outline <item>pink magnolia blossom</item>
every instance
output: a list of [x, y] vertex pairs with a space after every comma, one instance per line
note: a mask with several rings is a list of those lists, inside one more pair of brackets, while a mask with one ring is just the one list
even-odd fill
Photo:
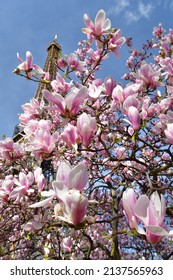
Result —
[[120, 57], [120, 54], [118, 52], [121, 47], [125, 42], [126, 41], [125, 37], [121, 37], [121, 33], [120, 29], [116, 30], [115, 32], [109, 41], [108, 45], [108, 49], [112, 51], [116, 57]]
[[[73, 168], [71, 167], [70, 163], [66, 162], [61, 162], [58, 169], [56, 177], [56, 181], [52, 182], [53, 189], [47, 192], [46, 191], [41, 193], [43, 195], [47, 193], [48, 198], [32, 205], [29, 206], [32, 208], [39, 207], [48, 205], [54, 197], [58, 198], [60, 202], [55, 209], [55, 216], [61, 220], [77, 225], [84, 221], [85, 216], [88, 204], [88, 200], [86, 196], [81, 193], [86, 184], [88, 180], [88, 175], [85, 166], [81, 163]], [[63, 216], [59, 216], [59, 212], [63, 214]]]
[[40, 192], [45, 188], [46, 184], [46, 179], [43, 174], [42, 172], [42, 168], [39, 167], [38, 166], [34, 172], [35, 182], [37, 183], [38, 191], [39, 192]]
[[54, 198], [61, 199], [61, 192], [65, 192], [69, 190], [74, 189], [78, 190], [82, 192], [86, 185], [88, 181], [88, 174], [85, 166], [83, 163], [79, 163], [77, 166], [73, 167], [71, 165], [68, 161], [64, 161], [62, 162], [61, 162], [58, 168], [56, 176], [56, 180], [52, 182], [52, 187], [53, 188], [48, 191], [42, 191], [41, 194], [44, 197], [48, 197], [45, 199], [40, 201], [29, 206], [30, 208], [45, 207], [50, 204], [53, 199]]
[[69, 56], [65, 57], [66, 59], [66, 61], [69, 67], [73, 70], [84, 71], [86, 70], [85, 63], [84, 61], [79, 61], [78, 57], [75, 53], [71, 53]]
[[70, 252], [72, 247], [73, 242], [71, 237], [65, 237], [67, 238], [63, 238], [63, 242], [62, 243], [63, 247], [66, 251]]
[[166, 137], [171, 145], [172, 143], [173, 145], [173, 123], [169, 123], [168, 125], [167, 123], [167, 128], [168, 129], [164, 130]]
[[38, 130], [41, 129], [45, 130], [50, 131], [52, 127], [52, 124], [50, 120], [45, 120], [43, 119], [39, 121], [37, 120], [29, 120], [27, 125], [24, 129], [24, 131], [27, 136], [31, 136], [32, 134], [34, 137], [34, 133]]
[[153, 31], [153, 35], [159, 39], [161, 39], [162, 36], [166, 31], [163, 27], [161, 23], [159, 23], [157, 27], [154, 27]]
[[70, 189], [70, 190], [58, 192], [60, 193], [58, 195], [61, 200], [61, 202], [60, 204], [62, 209], [63, 215], [64, 216], [58, 216], [58, 218], [68, 223], [73, 223], [71, 224], [77, 225], [83, 222], [85, 217], [88, 204], [88, 200], [87, 197], [82, 194], [79, 190], [75, 189]]
[[35, 119], [36, 116], [40, 116], [42, 113], [43, 109], [40, 103], [37, 99], [34, 98], [30, 100], [30, 103], [26, 103], [23, 105], [22, 106], [23, 111], [25, 112], [19, 115], [19, 119], [22, 124], [27, 125], [27, 124], [31, 119]]
[[13, 139], [11, 138], [7, 138], [4, 140], [0, 141], [0, 155], [5, 159], [9, 161], [13, 161], [13, 160], [21, 158], [22, 154], [23, 154], [23, 150], [21, 149], [21, 145], [18, 143], [14, 143]]
[[[159, 63], [163, 69], [164, 71], [164, 75], [167, 80], [168, 78], [168, 84], [171, 85], [173, 84], [172, 76], [173, 74], [173, 62], [172, 57], [167, 56], [163, 58], [159, 58]], [[170, 40], [172, 41], [171, 37]]]
[[31, 187], [34, 181], [34, 176], [32, 172], [30, 172], [26, 175], [25, 173], [21, 172], [19, 174], [19, 179], [18, 181], [15, 177], [14, 180], [14, 184], [18, 186], [14, 188], [10, 194], [10, 198], [17, 198], [18, 196], [32, 193], [34, 191]]
[[[94, 50], [90, 48], [87, 52], [88, 53], [90, 57], [89, 64], [91, 64], [93, 68], [94, 66], [95, 68], [95, 64], [96, 65], [98, 61], [102, 61], [108, 57], [108, 55], [102, 56], [102, 50], [101, 48], [96, 50], [97, 51], [92, 51]], [[98, 68], [97, 69], [98, 71]]]
[[113, 89], [112, 93], [112, 97], [114, 101], [115, 104], [122, 104], [124, 101], [125, 100], [124, 95], [124, 90], [122, 86], [120, 85], [115, 85], [117, 86]]
[[54, 90], [59, 93], [59, 92], [64, 93], [68, 92], [68, 91], [71, 87], [72, 86], [72, 82], [68, 83], [65, 80], [58, 72], [56, 75], [56, 80], [53, 80], [51, 83], [51, 85], [53, 89]]
[[67, 65], [67, 63], [64, 58], [60, 58], [57, 60], [57, 64], [60, 69], [64, 69]]
[[136, 79], [137, 84], [138, 83], [142, 83], [144, 87], [148, 88], [149, 87], [153, 89], [155, 89], [159, 86], [161, 85], [160, 76], [160, 69], [154, 68], [154, 66], [146, 63], [145, 61], [141, 66], [137, 73], [133, 73], [133, 75]]
[[103, 87], [101, 86], [97, 86], [93, 83], [94, 84], [89, 84], [88, 91], [89, 96], [93, 99], [97, 99], [100, 95], [103, 89]]
[[46, 154], [50, 154], [55, 148], [57, 140], [58, 142], [59, 136], [58, 132], [56, 132], [53, 134], [49, 133], [51, 132], [43, 129], [37, 129], [33, 137], [32, 135], [29, 140], [30, 140], [30, 144], [28, 147], [28, 149], [34, 152], [35, 155], [38, 159], [43, 156], [42, 155]]
[[87, 89], [86, 87], [83, 87], [78, 90], [74, 90], [69, 93], [65, 98], [60, 95], [61, 94], [49, 92], [48, 90], [43, 90], [43, 95], [47, 100], [55, 105], [54, 107], [51, 107], [51, 109], [58, 110], [61, 115], [63, 116], [70, 115], [68, 114], [76, 115], [80, 109], [81, 104], [87, 97], [88, 96]]
[[47, 214], [44, 214], [44, 216], [40, 215], [34, 215], [33, 219], [27, 222], [26, 224], [22, 225], [22, 229], [26, 231], [33, 232], [38, 232], [44, 225], [47, 219]]
[[106, 33], [107, 33], [111, 26], [111, 23], [109, 19], [106, 19], [106, 15], [104, 11], [105, 10], [100, 10], [97, 14], [95, 18], [94, 24], [87, 14], [84, 14], [84, 23], [86, 24], [87, 28], [83, 28], [82, 31], [86, 34], [90, 36], [88, 37], [95, 36], [93, 37], [97, 38], [101, 36]]
[[111, 96], [114, 89], [116, 85], [116, 82], [114, 78], [112, 77], [107, 77], [104, 82], [104, 91], [107, 95]]
[[26, 103], [23, 105], [22, 106], [23, 111], [27, 113], [32, 115], [36, 113], [37, 112], [41, 111], [40, 106], [40, 104], [38, 100], [34, 98], [33, 97], [30, 101], [30, 103]]
[[0, 187], [0, 200], [8, 201], [9, 197], [10, 194], [13, 188], [14, 184], [14, 179], [12, 175], [7, 175], [2, 183]]
[[61, 136], [60, 134], [62, 140], [66, 143], [68, 147], [75, 147], [73, 148], [77, 149], [77, 143], [79, 139], [78, 131], [76, 127], [71, 124], [68, 124], [64, 129], [63, 133], [61, 133]]
[[26, 59], [24, 62], [23, 60], [19, 55], [19, 53], [17, 53], [17, 57], [21, 63], [20, 63], [14, 71], [14, 73], [20, 73], [20, 71], [24, 71], [26, 74], [28, 79], [31, 79], [32, 75], [32, 71], [33, 69], [38, 73], [42, 75], [46, 73], [38, 66], [39, 65], [33, 64], [33, 58], [32, 54], [28, 51], [26, 53]]
[[141, 89], [141, 84], [139, 83], [131, 83], [129, 84], [124, 88], [124, 92], [123, 92], [125, 100], [128, 96], [133, 96], [134, 94], [134, 97], [137, 96], [138, 92], [139, 93]]
[[138, 130], [140, 126], [141, 118], [140, 119], [140, 114], [137, 108], [133, 106], [130, 106], [128, 110], [128, 117], [134, 130]]
[[134, 209], [135, 216], [139, 219], [140, 219], [144, 226], [146, 230], [146, 237], [148, 241], [152, 244], [156, 244], [166, 236], [170, 233], [166, 230], [166, 226], [163, 223], [165, 217], [166, 209], [165, 202], [162, 194], [160, 197], [157, 191], [156, 191], [151, 195], [150, 200], [147, 195], [142, 195], [140, 196], [135, 204]]
[[91, 116], [85, 113], [82, 113], [77, 120], [77, 127], [82, 144], [87, 147], [90, 143], [93, 136], [96, 131], [97, 127], [97, 125], [95, 117], [91, 117]]

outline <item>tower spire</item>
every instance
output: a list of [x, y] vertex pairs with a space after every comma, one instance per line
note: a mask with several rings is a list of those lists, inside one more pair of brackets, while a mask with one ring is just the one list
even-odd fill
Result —
[[[56, 74], [58, 69], [57, 66], [57, 60], [61, 55], [61, 51], [62, 51], [61, 47], [57, 41], [57, 35], [55, 35], [55, 37], [53, 41], [51, 42], [47, 48], [47, 57], [44, 66], [43, 71], [49, 74], [50, 76], [50, 80], [47, 84], [41, 77], [41, 79], [35, 93], [34, 98], [41, 102], [43, 98], [42, 91], [44, 89], [51, 90], [51, 86], [50, 81], [54, 80], [55, 78], [56, 80]], [[18, 142], [22, 141], [24, 134], [24, 130], [20, 131], [18, 126], [16, 126], [14, 132], [13, 140], [14, 142]]]
[[[58, 43], [56, 39], [57, 39], [57, 35], [55, 35], [55, 39], [50, 43], [47, 49], [47, 56], [43, 70], [48, 73], [49, 73], [50, 77], [50, 80], [54, 80], [56, 78], [57, 68], [57, 60], [61, 55], [61, 47]], [[42, 100], [42, 90], [45, 89], [51, 90], [51, 86], [50, 83], [45, 83], [45, 82], [41, 80], [36, 91], [34, 98], [40, 101]]]

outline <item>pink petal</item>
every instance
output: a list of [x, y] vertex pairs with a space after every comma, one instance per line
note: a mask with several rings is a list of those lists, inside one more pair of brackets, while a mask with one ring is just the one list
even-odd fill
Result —
[[149, 200], [148, 196], [144, 195], [141, 195], [138, 199], [135, 205], [134, 210], [135, 215], [146, 225], [148, 225], [149, 219], [147, 215], [147, 209], [149, 205]]
[[73, 188], [78, 190], [80, 191], [84, 190], [83, 189], [86, 185], [88, 181], [88, 174], [84, 165], [82, 164], [83, 163], [79, 164], [71, 170], [71, 171], [68, 178], [68, 183], [69, 189]]
[[63, 105], [64, 101], [64, 99], [61, 95], [56, 93], [57, 94], [54, 94], [48, 91], [48, 90], [44, 90], [42, 91], [44, 98], [45, 98], [50, 102], [56, 105], [59, 111], [62, 115], [65, 115], [65, 109]]
[[153, 234], [157, 236], [166, 236], [170, 233], [167, 231], [163, 228], [159, 226], [155, 226], [149, 225], [150, 226], [146, 226], [146, 229], [152, 233]]
[[66, 185], [67, 185], [68, 179], [68, 177], [70, 173], [72, 168], [69, 162], [67, 161], [63, 161], [65, 162], [61, 162], [58, 168], [56, 177], [56, 181], [60, 181], [61, 183], [61, 181]]
[[28, 69], [32, 68], [32, 63], [33, 59], [32, 55], [28, 50], [26, 53], [26, 60], [28, 67]]
[[[72, 101], [71, 107], [70, 110], [73, 114], [76, 114], [78, 112], [79, 108], [79, 107], [84, 100], [85, 99], [86, 99], [88, 95], [87, 93], [87, 89], [86, 87], [82, 87], [75, 96], [73, 100]], [[68, 103], [68, 96], [67, 98], [67, 105]]]
[[140, 125], [140, 116], [139, 112], [137, 108], [133, 106], [130, 106], [128, 110], [128, 116], [130, 120], [130, 121], [132, 124], [133, 129], [135, 130], [139, 129]]
[[89, 30], [91, 29], [94, 30], [94, 25], [92, 21], [88, 15], [86, 14], [85, 13], [83, 18], [84, 22], [88, 28], [85, 28]]
[[95, 28], [97, 35], [101, 35], [100, 34], [102, 31], [104, 23], [105, 23], [106, 15], [104, 11], [105, 10], [100, 10], [97, 14], [95, 18]]

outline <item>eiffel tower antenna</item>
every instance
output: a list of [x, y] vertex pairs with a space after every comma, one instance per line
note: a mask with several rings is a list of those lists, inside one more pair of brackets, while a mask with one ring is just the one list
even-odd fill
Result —
[[[60, 56], [61, 58], [61, 51], [62, 51], [61, 47], [57, 41], [57, 34], [56, 34], [54, 39], [49, 45], [47, 48], [47, 57], [43, 68], [44, 72], [49, 73], [51, 81], [55, 79], [56, 79], [56, 74], [58, 69], [57, 66], [57, 60]], [[36, 99], [40, 102], [43, 100], [42, 90], [44, 89], [51, 90], [51, 86], [50, 82], [47, 83], [41, 79], [36, 90], [34, 97]], [[23, 130], [21, 131], [16, 127], [14, 131], [13, 141], [16, 142], [20, 142], [23, 140], [24, 134]]]

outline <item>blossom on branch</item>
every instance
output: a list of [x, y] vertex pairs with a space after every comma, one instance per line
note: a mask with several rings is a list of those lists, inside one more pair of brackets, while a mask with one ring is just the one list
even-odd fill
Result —
[[104, 34], [108, 32], [108, 31], [111, 27], [111, 23], [109, 19], [106, 19], [106, 15], [104, 11], [105, 10], [100, 10], [97, 14], [95, 18], [94, 24], [93, 22], [86, 13], [84, 16], [84, 23], [86, 24], [87, 28], [84, 28], [82, 29], [83, 33], [87, 34], [89, 37], [93, 37], [98, 38]]
[[97, 127], [96, 119], [85, 113], [82, 113], [77, 120], [77, 127], [80, 139], [83, 145], [87, 147], [91, 142], [91, 140], [93, 136], [96, 131]]
[[17, 74], [18, 74], [22, 71], [26, 73], [26, 77], [29, 79], [31, 79], [33, 74], [32, 73], [33, 68], [38, 74], [43, 75], [46, 73], [38, 66], [39, 65], [33, 64], [33, 57], [30, 51], [27, 51], [26, 54], [26, 59], [24, 62], [23, 60], [19, 55], [19, 53], [17, 53], [17, 57], [19, 60], [21, 62], [13, 72]]

